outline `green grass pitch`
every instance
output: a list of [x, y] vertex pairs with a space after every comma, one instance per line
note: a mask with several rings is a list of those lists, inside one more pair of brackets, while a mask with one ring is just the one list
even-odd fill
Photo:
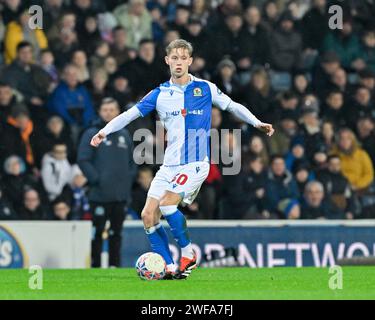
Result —
[[239, 300], [258, 299], [375, 299], [375, 267], [343, 267], [343, 288], [339, 290], [329, 290], [329, 278], [333, 275], [328, 273], [328, 268], [283, 268], [263, 268], [259, 269], [243, 268], [229, 268], [207, 269], [203, 268], [194, 270], [188, 280], [160, 281], [144, 281], [140, 280], [133, 269], [107, 269], [53, 270], [47, 269], [43, 271], [43, 290], [31, 290], [28, 286], [30, 274], [27, 269], [0, 270], [0, 299], [77, 299], [81, 300], [90, 299], [124, 299], [137, 300], [206, 299], [210, 300], [217, 299]]

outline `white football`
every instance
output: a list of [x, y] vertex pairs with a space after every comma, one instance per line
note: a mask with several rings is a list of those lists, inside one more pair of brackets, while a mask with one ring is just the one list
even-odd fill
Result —
[[163, 278], [166, 272], [166, 265], [165, 261], [162, 256], [156, 253], [152, 252], [148, 252], [141, 255], [138, 259], [136, 263], [136, 269], [137, 273], [141, 279], [146, 280], [159, 280]]

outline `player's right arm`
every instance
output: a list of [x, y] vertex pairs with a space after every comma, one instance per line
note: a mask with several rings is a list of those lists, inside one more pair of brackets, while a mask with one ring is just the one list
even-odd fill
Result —
[[122, 113], [113, 119], [103, 128], [96, 134], [92, 138], [90, 142], [91, 146], [98, 147], [103, 140], [110, 134], [120, 130], [136, 119], [141, 116], [143, 117], [145, 116], [156, 108], [156, 104], [157, 98], [160, 92], [160, 88], [156, 88], [148, 93], [143, 99], [134, 106], [128, 110]]

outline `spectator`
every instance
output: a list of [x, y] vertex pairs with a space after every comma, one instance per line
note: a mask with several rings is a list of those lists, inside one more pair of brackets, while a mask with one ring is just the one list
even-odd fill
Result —
[[363, 62], [361, 63], [366, 65], [369, 69], [375, 72], [375, 29], [371, 30], [368, 30], [364, 32], [362, 39], [362, 46], [360, 52], [361, 57]]
[[18, 218], [18, 216], [14, 210], [10, 202], [4, 197], [2, 187], [0, 184], [0, 221], [5, 220], [17, 220]]
[[300, 120], [301, 124], [301, 128], [300, 132], [299, 137], [303, 142], [304, 147], [306, 151], [306, 156], [309, 161], [313, 161], [314, 154], [324, 149], [325, 150], [324, 140], [321, 131], [321, 122], [318, 116], [318, 112], [314, 109], [306, 108], [303, 113]]
[[7, 157], [4, 163], [4, 172], [5, 174], [2, 181], [3, 183], [3, 196], [9, 201], [11, 205], [17, 213], [20, 208], [23, 201], [23, 194], [25, 190], [29, 187], [33, 188], [38, 186], [37, 180], [30, 175], [26, 172], [26, 168], [25, 163], [20, 157], [14, 155]]
[[40, 113], [44, 112], [42, 108], [48, 95], [48, 89], [50, 85], [50, 77], [44, 70], [33, 62], [32, 51], [32, 45], [28, 42], [20, 42], [17, 47], [17, 58], [8, 66], [3, 69], [0, 73], [0, 78], [7, 83], [13, 88], [19, 91], [23, 95], [24, 101], [30, 108], [31, 113], [34, 115], [35, 119], [41, 119]]
[[325, 96], [327, 88], [331, 85], [331, 78], [336, 71], [340, 68], [340, 61], [338, 55], [333, 51], [324, 53], [319, 59], [319, 63], [312, 73], [312, 82], [313, 88], [320, 98], [323, 100]]
[[242, 41], [241, 36], [241, 32], [243, 24], [243, 19], [241, 13], [233, 13], [225, 17], [225, 24], [217, 28], [212, 32], [212, 36], [210, 42], [210, 62], [210, 70], [214, 69], [218, 62], [226, 55], [237, 65], [242, 53], [241, 52], [241, 47]]
[[324, 188], [321, 182], [315, 181], [311, 181], [306, 185], [304, 195], [301, 201], [301, 219], [343, 219], [344, 215], [343, 211], [336, 207], [329, 199], [325, 199]]
[[253, 71], [250, 81], [242, 88], [241, 93], [241, 100], [243, 101], [244, 105], [251, 109], [251, 112], [259, 118], [264, 119], [270, 118], [269, 114], [271, 106], [271, 101], [273, 97], [273, 92], [271, 86], [269, 77], [267, 73], [262, 67]]
[[322, 118], [326, 120], [331, 121], [337, 127], [341, 127], [347, 124], [348, 113], [347, 106], [344, 105], [344, 98], [343, 93], [339, 90], [333, 90], [329, 92], [327, 97], [325, 101], [325, 105], [322, 109]]
[[19, 213], [19, 219], [24, 220], [47, 220], [48, 216], [48, 214], [46, 210], [42, 204], [41, 201], [38, 191], [34, 189], [26, 189], [24, 193], [23, 201], [23, 205], [20, 210]]
[[371, 71], [373, 70], [367, 68], [359, 72], [358, 71], [359, 81], [359, 85], [363, 86], [369, 89], [374, 96], [375, 94], [375, 71]]
[[342, 175], [341, 170], [341, 164], [339, 156], [335, 155], [331, 155], [328, 159], [328, 168], [320, 173], [316, 178], [323, 184], [326, 196], [330, 198], [330, 199], [340, 210], [344, 211], [347, 219], [353, 219], [357, 211], [354, 195], [352, 191], [349, 183], [347, 179]]
[[57, 68], [55, 65], [55, 59], [53, 54], [51, 50], [47, 49], [41, 51], [40, 60], [40, 65], [43, 70], [48, 74], [53, 83], [50, 87], [48, 91], [52, 91], [57, 85], [59, 78], [59, 76]]
[[94, 15], [89, 15], [85, 17], [84, 24], [83, 28], [81, 32], [79, 32], [79, 41], [80, 45], [87, 55], [91, 56], [94, 53], [96, 45], [102, 40], [102, 38], [99, 30], [97, 17]]
[[93, 16], [97, 13], [94, 6], [93, 5], [93, 1], [91, 0], [74, 0], [72, 1], [71, 2], [71, 9], [77, 18], [76, 28], [79, 33], [80, 33], [84, 32], [85, 28], [85, 22], [87, 18]]
[[71, 193], [69, 186], [69, 184], [72, 178], [72, 167], [67, 159], [67, 148], [65, 144], [61, 143], [56, 143], [53, 147], [49, 153], [45, 154], [42, 160], [41, 171], [41, 178], [43, 182], [44, 187], [48, 195], [49, 201], [54, 201], [57, 197], [62, 196], [70, 199]]
[[357, 192], [366, 190], [374, 180], [374, 169], [370, 158], [367, 152], [360, 147], [353, 132], [350, 129], [344, 128], [339, 131], [338, 136], [337, 146], [334, 152], [337, 153], [341, 161], [342, 173], [349, 181], [353, 190]]
[[[120, 111], [119, 105], [112, 99], [104, 99], [99, 110], [100, 121], [93, 127], [85, 131], [81, 140], [78, 153], [78, 163], [82, 171], [86, 177], [90, 186], [89, 197], [91, 210], [93, 214], [93, 223], [95, 227], [95, 235], [92, 245], [92, 257], [93, 267], [100, 267], [101, 263], [102, 234], [107, 220], [110, 220], [109, 253], [109, 266], [120, 266], [120, 254], [122, 227], [126, 212], [126, 208], [130, 200], [131, 188], [135, 174], [135, 167], [132, 156], [133, 152], [133, 143], [128, 131], [124, 128], [111, 135], [106, 138], [106, 142], [102, 144], [96, 150], [90, 145], [90, 141], [94, 134], [108, 122], [118, 115]], [[116, 183], [112, 183], [115, 179]]]
[[276, 3], [276, 0], [268, 0], [264, 3], [263, 8], [263, 24], [268, 32], [268, 33], [272, 33], [276, 28], [279, 19], [280, 13]]
[[293, 176], [294, 176], [297, 183], [300, 194], [304, 194], [305, 187], [309, 182], [314, 180], [315, 176], [313, 172], [311, 170], [310, 166], [308, 162], [303, 160], [298, 160], [300, 161], [295, 161], [295, 162], [292, 169]]
[[304, 46], [304, 48], [311, 50], [320, 50], [324, 39], [329, 30], [328, 25], [328, 20], [329, 18], [327, 8], [327, 0], [313, 0], [312, 6], [305, 14], [301, 22], [301, 26]]
[[249, 6], [246, 10], [244, 14], [245, 21], [244, 30], [242, 35], [242, 39], [241, 54], [244, 56], [239, 60], [238, 65], [241, 70], [248, 70], [250, 66], [257, 65], [265, 65], [265, 63], [269, 62], [270, 48], [269, 50], [268, 36], [267, 32], [261, 21], [261, 14], [259, 10], [256, 6]]
[[113, 78], [112, 84], [111, 82], [108, 89], [109, 90], [108, 95], [112, 97], [119, 103], [121, 110], [121, 111], [125, 111], [125, 106], [127, 106], [132, 100], [132, 89], [129, 85], [129, 80], [120, 74], [116, 73]]
[[52, 220], [63, 221], [71, 220], [71, 216], [72, 218], [70, 203], [66, 199], [59, 197], [53, 202], [52, 207]]
[[244, 214], [243, 218], [250, 219], [262, 219], [269, 218], [269, 214], [265, 212], [266, 205], [265, 201], [266, 197], [265, 193], [266, 189], [267, 174], [265, 169], [265, 165], [260, 157], [252, 155], [247, 159], [249, 160], [244, 162], [247, 167], [245, 172], [243, 176], [243, 208]]
[[311, 90], [310, 84], [306, 74], [304, 73], [296, 73], [293, 78], [292, 90], [298, 97], [300, 101], [306, 95], [312, 93]]
[[50, 111], [62, 117], [68, 124], [80, 127], [87, 127], [94, 116], [94, 111], [89, 93], [85, 87], [79, 83], [78, 76], [78, 69], [73, 65], [67, 65], [64, 69], [62, 77], [62, 80], [52, 94], [48, 102], [48, 106]]
[[140, 41], [145, 38], [150, 39], [152, 36], [152, 18], [145, 5], [145, 0], [130, 0], [128, 4], [124, 4], [119, 6], [114, 10], [114, 14], [120, 26], [124, 28], [127, 34], [127, 47], [134, 49], [138, 49]]
[[195, 59], [199, 57], [204, 61], [202, 62], [206, 67], [208, 56], [209, 48], [207, 38], [208, 40], [208, 35], [205, 29], [204, 29], [201, 21], [195, 18], [196, 19], [190, 19], [187, 25], [186, 30], [185, 40], [189, 41], [193, 46], [194, 48], [198, 48], [194, 51]]
[[353, 102], [349, 111], [348, 112], [349, 121], [348, 122], [351, 128], [355, 129], [357, 121], [362, 117], [369, 117], [375, 120], [375, 108], [374, 101], [372, 101], [371, 93], [369, 89], [361, 86], [356, 89], [354, 97]]
[[298, 133], [298, 125], [296, 119], [292, 113], [284, 112], [281, 117], [278, 121], [275, 126], [275, 132], [273, 136], [269, 140], [270, 155], [278, 154], [285, 155], [289, 150], [291, 146], [291, 142]]
[[26, 41], [30, 42], [32, 45], [32, 54], [37, 61], [39, 58], [40, 50], [48, 48], [48, 42], [46, 37], [42, 29], [31, 29], [29, 26], [30, 15], [28, 11], [24, 11], [18, 16], [18, 20], [10, 22], [7, 28], [4, 41], [4, 57], [6, 64], [10, 64], [16, 59], [18, 50], [18, 46], [21, 42]]
[[269, 164], [269, 156], [267, 148], [265, 144], [265, 141], [258, 135], [253, 135], [249, 141], [248, 148], [248, 153], [255, 156], [259, 157], [261, 159], [263, 166], [267, 167]]
[[2, 161], [6, 157], [14, 154], [22, 158], [27, 164], [29, 169], [33, 168], [36, 164], [35, 160], [35, 147], [37, 144], [37, 131], [30, 117], [28, 109], [23, 104], [15, 104], [12, 109], [10, 116], [6, 119], [6, 123], [3, 127], [0, 138], [0, 145], [2, 149], [1, 156]]
[[192, 0], [191, 13], [191, 17], [200, 21], [203, 26], [206, 26], [210, 13], [210, 3], [204, 0]]
[[6, 122], [11, 113], [12, 107], [17, 103], [17, 99], [10, 85], [4, 82], [0, 82], [0, 122]]
[[87, 180], [80, 169], [78, 165], [72, 165], [72, 178], [70, 183], [70, 187], [73, 195], [73, 199], [71, 208], [72, 214], [72, 220], [92, 220], [92, 215], [90, 211], [90, 207], [87, 195], [87, 187], [86, 189]]
[[283, 200], [288, 199], [292, 201], [299, 199], [299, 193], [297, 184], [291, 173], [286, 169], [285, 162], [284, 158], [280, 155], [274, 155], [271, 159], [271, 163], [270, 168], [268, 172], [266, 186], [266, 204], [267, 210], [271, 213], [277, 212], [278, 208]]
[[8, 1], [4, 1], [2, 13], [4, 24], [7, 25], [11, 22], [16, 21], [23, 10], [24, 12], [25, 6], [21, 0], [6, 0]]
[[285, 13], [280, 19], [279, 24], [279, 28], [272, 33], [270, 37], [270, 56], [271, 66], [274, 70], [281, 71], [292, 72], [301, 69], [302, 65], [301, 55], [302, 53], [302, 38], [300, 34], [294, 27], [294, 21], [290, 13]]
[[60, 37], [60, 33], [62, 30], [67, 31], [73, 31], [73, 33], [76, 29], [76, 22], [77, 18], [75, 14], [71, 11], [65, 11], [58, 19], [49, 29], [47, 33], [47, 37], [49, 41], [49, 42], [53, 42], [57, 41]]
[[108, 75], [106, 71], [102, 68], [98, 68], [92, 72], [92, 76], [90, 80], [90, 81], [87, 82], [87, 87], [89, 91], [93, 104], [94, 109], [97, 110], [99, 109], [101, 102], [108, 94]]
[[43, 9], [43, 27], [47, 30], [47, 34], [48, 36], [48, 31], [54, 26], [56, 22], [62, 14], [62, 12], [66, 10], [66, 7], [63, 0], [45, 0], [42, 7]]
[[374, 142], [375, 136], [375, 121], [372, 117], [365, 116], [358, 119], [356, 129], [357, 127], [358, 138], [363, 148], [369, 155], [372, 161], [373, 167], [375, 167], [375, 146]]
[[353, 30], [353, 25], [352, 20], [350, 16], [345, 16], [343, 23], [343, 28], [332, 31], [327, 34], [324, 39], [322, 49], [323, 52], [332, 51], [336, 52], [339, 57], [341, 63], [344, 68], [358, 70], [363, 69], [365, 65], [361, 62], [360, 57], [360, 43], [359, 39], [357, 35]]
[[307, 159], [305, 149], [303, 144], [303, 140], [298, 138], [293, 140], [293, 141], [290, 145], [290, 151], [285, 154], [285, 163], [288, 170], [292, 172], [298, 164], [302, 163], [304, 164], [309, 162]]
[[213, 81], [221, 91], [228, 95], [229, 95], [235, 99], [239, 96], [240, 86], [239, 82], [236, 77], [236, 67], [234, 63], [230, 59], [224, 58], [226, 59], [221, 60], [217, 66], [217, 74]]
[[170, 22], [168, 26], [171, 29], [177, 30], [183, 39], [185, 37], [190, 16], [189, 7], [183, 5], [179, 5], [178, 7], [177, 5], [176, 11], [173, 22]]
[[300, 115], [300, 110], [298, 105], [299, 101], [298, 102], [298, 97], [293, 91], [289, 90], [280, 93], [277, 95], [274, 104], [273, 109], [270, 110], [271, 115], [269, 116], [269, 120], [275, 123], [279, 122], [285, 113], [286, 114], [294, 119], [298, 119]]
[[75, 51], [79, 49], [79, 45], [76, 31], [73, 29], [67, 28], [59, 29], [58, 38], [51, 43], [51, 49], [54, 55], [55, 59], [56, 66], [60, 69], [64, 68], [71, 60], [72, 56]]
[[335, 143], [335, 138], [336, 128], [333, 122], [331, 121], [324, 120], [322, 123], [322, 134], [325, 146], [326, 146], [329, 153], [331, 152], [334, 147]]
[[60, 143], [64, 144], [67, 148], [67, 155], [70, 162], [74, 164], [76, 153], [76, 148], [73, 142], [69, 128], [64, 122], [62, 118], [56, 115], [50, 117], [42, 131], [38, 136], [38, 140], [36, 142], [36, 163], [39, 168], [44, 155], [52, 150], [54, 145]]
[[96, 69], [101, 68], [104, 66], [105, 60], [109, 55], [110, 53], [110, 49], [109, 44], [105, 41], [101, 41], [96, 45], [95, 49], [95, 53], [90, 58], [90, 63], [91, 69]]
[[344, 99], [347, 100], [349, 99], [352, 93], [353, 88], [348, 82], [347, 73], [343, 68], [339, 68], [332, 74], [329, 89], [338, 90], [342, 92], [344, 96]]
[[135, 57], [131, 55], [131, 50], [128, 49], [127, 42], [127, 34], [125, 29], [120, 26], [118, 26], [113, 29], [113, 43], [111, 46], [110, 51], [110, 55], [112, 56], [116, 59], [117, 63], [119, 66], [128, 61], [135, 58]]
[[90, 79], [90, 74], [89, 72], [86, 53], [82, 50], [76, 50], [72, 55], [71, 63], [77, 68], [78, 76], [78, 80], [81, 84], [82, 83]]
[[166, 80], [168, 76], [167, 75], [166, 67], [160, 63], [160, 59], [156, 55], [154, 41], [145, 39], [139, 43], [139, 56], [135, 60], [127, 62], [120, 68], [119, 73], [125, 76], [129, 79], [130, 85], [133, 89], [136, 96], [143, 95], [148, 92], [153, 88]]

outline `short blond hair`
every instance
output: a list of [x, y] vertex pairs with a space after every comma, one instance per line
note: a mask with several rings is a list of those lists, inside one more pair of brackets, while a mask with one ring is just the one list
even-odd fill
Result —
[[192, 56], [193, 52], [193, 47], [191, 43], [185, 40], [181, 39], [175, 39], [177, 40], [173, 40], [166, 48], [166, 54], [169, 55], [172, 51], [174, 49], [178, 49], [180, 48], [188, 50], [189, 56]]

